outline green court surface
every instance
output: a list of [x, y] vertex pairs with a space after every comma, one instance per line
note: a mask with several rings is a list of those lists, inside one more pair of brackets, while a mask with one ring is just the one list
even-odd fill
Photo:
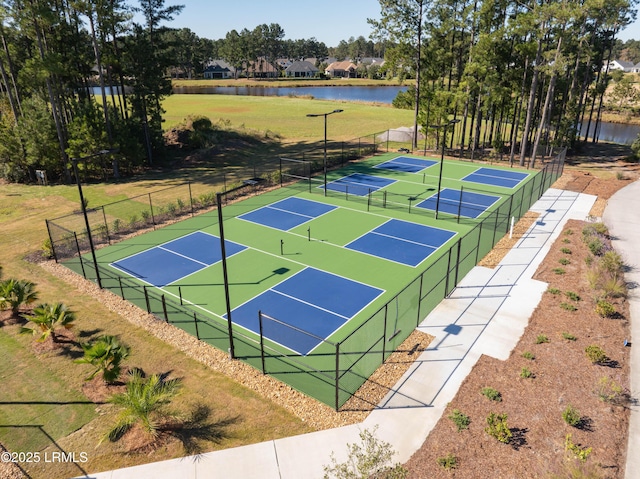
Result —
[[[454, 207], [439, 213], [416, 205], [437, 194], [440, 177], [440, 161], [414, 173], [374, 167], [399, 155], [386, 154], [328, 173], [327, 183], [346, 177], [379, 180], [386, 185], [357, 196], [344, 191], [324, 190], [321, 175], [223, 206], [224, 238], [245, 248], [227, 257], [229, 309], [251, 308], [252, 301], [282, 284], [296, 285], [298, 274], [310, 268], [376, 291], [353, 316], [339, 314], [340, 304], [322, 308], [343, 319], [326, 334], [297, 331], [278, 322], [280, 318], [265, 310], [261, 327], [283, 329], [316, 342], [306, 350], [286, 346], [269, 334], [232, 319], [234, 356], [337, 409], [350, 398], [371, 374], [507, 231], [511, 216], [518, 220], [560, 174], [495, 167], [495, 171], [520, 172], [524, 178], [514, 188], [463, 181], [464, 177], [487, 165], [444, 160], [441, 182], [442, 191], [449, 190]], [[156, 247], [198, 231], [218, 240], [220, 233], [217, 210], [96, 250], [102, 286], [223, 351], [230, 348], [222, 261], [204, 262], [201, 268], [160, 285], [128, 274], [121, 266], [154, 248], [156, 274], [170, 273], [171, 264], [163, 261]], [[301, 225], [279, 228], [248, 220], [256, 211], [295, 219], [297, 213], [273, 211], [273, 204], [293, 197], [334, 208], [317, 216], [306, 217]], [[460, 215], [454, 204], [459, 194], [488, 198], [490, 205], [475, 217]], [[393, 237], [396, 225], [419, 231], [451, 232], [431, 246], [423, 246], [420, 240]], [[417, 265], [385, 258], [391, 244], [402, 243], [418, 249]], [[66, 266], [90, 278], [96, 278], [90, 254], [64, 262]], [[299, 294], [321, 295], [326, 286], [321, 280]], [[352, 249], [361, 242], [374, 249], [364, 251]], [[258, 311], [249, 315], [258, 323]]]

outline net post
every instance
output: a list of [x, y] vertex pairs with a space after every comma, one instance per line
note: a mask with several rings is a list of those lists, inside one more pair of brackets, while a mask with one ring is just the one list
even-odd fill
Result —
[[371, 197], [372, 191], [370, 187], [369, 190], [367, 200], [367, 211], [370, 211], [371, 199]]
[[262, 318], [263, 316], [261, 310], [259, 310], [258, 313], [259, 325], [260, 347], [261, 363], [263, 376], [266, 374], [266, 370], [264, 350], [264, 343], [263, 322]]
[[340, 342], [336, 343], [335, 362], [335, 409], [337, 413], [339, 409], [339, 368], [340, 362], [339, 364], [340, 350]]
[[156, 225], [152, 202], [151, 193], [148, 194], [150, 209], [151, 217], [154, 230], [155, 230]]
[[345, 199], [348, 200], [349, 193], [348, 192], [348, 184], [345, 184]]
[[200, 340], [199, 334], [199, 330], [197, 316], [195, 311], [194, 310], [193, 315], [195, 328], [196, 334], [197, 339]]
[[165, 296], [163, 293], [161, 296], [161, 299], [164, 317], [166, 322], [169, 323], [169, 322], [166, 305]]
[[83, 275], [84, 278], [87, 279], [87, 276], [85, 270], [80, 248], [79, 243], [77, 236], [77, 233], [74, 231], [73, 233], [75, 241], [78, 254], [78, 258], [80, 261], [80, 263]]
[[149, 313], [151, 313], [150, 303], [148, 294], [147, 287], [146, 285], [143, 285], [143, 288], [145, 299], [147, 311]]
[[387, 200], [387, 192], [385, 189], [383, 192], [383, 208], [386, 208]]
[[458, 209], [457, 220], [458, 225], [460, 221], [461, 209], [462, 202], [463, 196], [463, 185], [461, 185], [459, 202]]

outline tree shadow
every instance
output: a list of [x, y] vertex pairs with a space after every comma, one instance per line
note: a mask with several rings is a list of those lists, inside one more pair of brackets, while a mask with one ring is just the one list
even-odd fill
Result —
[[167, 427], [167, 431], [181, 442], [187, 454], [200, 454], [203, 450], [204, 442], [212, 442], [218, 444], [223, 440], [229, 437], [227, 428], [240, 420], [240, 416], [233, 416], [211, 421], [211, 407], [198, 403], [190, 413], [188, 418], [172, 426]]
[[526, 436], [529, 430], [528, 428], [511, 428], [510, 430], [512, 435], [509, 444], [513, 449], [517, 451], [521, 448], [527, 445], [527, 441]]

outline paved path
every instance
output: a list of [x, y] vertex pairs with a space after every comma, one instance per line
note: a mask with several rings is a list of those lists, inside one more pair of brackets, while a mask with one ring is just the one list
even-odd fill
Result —
[[278, 479], [321, 478], [333, 452], [337, 461], [342, 463], [347, 457], [347, 443], [358, 443], [360, 430], [377, 428], [376, 437], [391, 444], [398, 454], [394, 460], [404, 463], [420, 447], [463, 381], [482, 354], [506, 360], [519, 340], [547, 285], [531, 278], [568, 219], [586, 219], [596, 197], [551, 188], [531, 209], [541, 214], [538, 220], [495, 269], [475, 267], [447, 299], [443, 301], [418, 327], [436, 338], [363, 423], [241, 447], [90, 475], [94, 479], [193, 479], [205, 477], [225, 479]]
[[[617, 192], [609, 201], [603, 219], [614, 239], [613, 246], [622, 256], [629, 269], [625, 274], [625, 278], [629, 287], [629, 300], [631, 324], [631, 376], [630, 387], [632, 396], [636, 399], [640, 388], [640, 368], [635, 366], [640, 365], [640, 325], [636, 322], [640, 317], [640, 292], [638, 288], [640, 281], [640, 181], [637, 181]], [[634, 404], [631, 408], [625, 475], [626, 479], [633, 479], [640, 476], [640, 457], [638, 453], [640, 449], [640, 404]]]

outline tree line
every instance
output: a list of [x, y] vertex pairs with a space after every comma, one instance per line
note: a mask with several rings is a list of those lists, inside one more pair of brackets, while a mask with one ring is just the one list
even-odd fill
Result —
[[[624, 49], [615, 36], [635, 18], [634, 0], [412, 0], [380, 0], [381, 18], [369, 20], [373, 32], [370, 40], [354, 37], [331, 48], [313, 38], [287, 41], [279, 24], [265, 24], [238, 32], [233, 30], [218, 40], [201, 39], [188, 29], [171, 29], [164, 26], [183, 10], [183, 5], [165, 6], [164, 0], [141, 0], [133, 7], [124, 0], [2, 0], [0, 14], [0, 176], [13, 181], [35, 181], [37, 170], [46, 170], [50, 180], [71, 180], [71, 158], [87, 159], [80, 167], [96, 169], [95, 175], [107, 171], [106, 164], [117, 158], [116, 171], [131, 171], [142, 164], [153, 164], [163, 147], [161, 100], [171, 93], [170, 73], [174, 69], [196, 76], [211, 58], [221, 58], [236, 66], [258, 58], [325, 58], [334, 54], [338, 59], [385, 55], [387, 76], [416, 79], [413, 89], [396, 99], [395, 106], [415, 109], [415, 130], [460, 119], [463, 139], [457, 147], [474, 152], [483, 143], [501, 149], [509, 145], [511, 161], [518, 156], [520, 164], [543, 143], [575, 145], [579, 123], [592, 128], [598, 121], [610, 75], [600, 67], [619, 53], [632, 54], [635, 43]], [[133, 13], [139, 13], [140, 23], [133, 21]], [[117, 155], [95, 154], [117, 151]], [[445, 140], [453, 147], [452, 137]]]
[[[600, 119], [605, 93], [610, 77], [603, 65], [613, 58], [617, 34], [636, 18], [635, 0], [527, 0], [379, 0], [381, 10], [380, 19], [368, 19], [374, 31], [371, 37], [389, 41], [392, 47], [387, 48], [385, 59], [412, 70], [416, 79], [415, 88], [394, 102], [397, 106], [415, 109], [415, 131], [459, 120], [463, 134], [458, 149], [475, 151], [481, 145], [488, 144], [500, 150], [509, 145], [510, 161], [533, 166], [543, 144], [576, 146], [580, 124], [592, 130]], [[452, 136], [444, 140], [454, 147]]]

